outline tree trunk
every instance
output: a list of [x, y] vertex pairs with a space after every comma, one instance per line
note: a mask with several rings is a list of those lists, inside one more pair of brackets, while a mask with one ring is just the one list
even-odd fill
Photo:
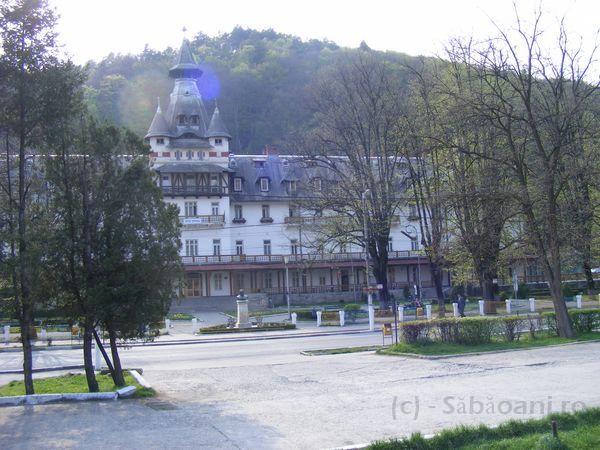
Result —
[[25, 313], [22, 320], [20, 321], [21, 331], [21, 336], [23, 356], [23, 369], [25, 392], [28, 395], [34, 394], [34, 388], [32, 374], [32, 350], [30, 330], [31, 330], [31, 318], [27, 317], [29, 313]]
[[387, 264], [380, 261], [374, 261], [373, 268], [373, 274], [375, 278], [376, 283], [382, 285], [382, 289], [379, 291], [380, 309], [389, 309], [390, 306], [387, 275]]
[[89, 392], [99, 392], [99, 387], [95, 375], [93, 360], [92, 348], [93, 334], [92, 332], [93, 326], [89, 323], [84, 324], [83, 346], [84, 360], [84, 364], [87, 383]]
[[109, 328], [109, 335], [110, 345], [113, 363], [114, 373], [113, 378], [116, 385], [120, 387], [125, 386], [125, 382], [123, 374], [122, 367], [119, 354], [118, 355], [117, 339], [116, 332], [111, 328]]
[[437, 263], [430, 261], [429, 265], [432, 279], [435, 287], [438, 306], [438, 317], [443, 318], [446, 312], [443, 291], [443, 284], [442, 280], [443, 274], [439, 267]]

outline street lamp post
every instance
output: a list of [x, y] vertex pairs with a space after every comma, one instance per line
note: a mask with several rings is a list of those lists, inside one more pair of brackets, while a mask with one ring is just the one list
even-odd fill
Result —
[[286, 282], [285, 280], [286, 288], [286, 297], [288, 314], [288, 318], [291, 322], [291, 312], [290, 301], [289, 280], [289, 274], [288, 265], [289, 259], [287, 255], [283, 257], [284, 261], [285, 269]]
[[370, 193], [370, 189], [366, 189], [361, 196], [362, 200], [363, 214], [363, 236], [364, 242], [365, 264], [365, 280], [367, 288], [368, 311], [369, 313], [369, 330], [374, 332], [374, 308], [372, 302], [372, 295], [369, 283], [369, 264], [368, 241], [368, 236], [367, 215], [368, 215], [366, 198], [368, 193]]
[[[415, 226], [413, 225], [408, 225], [404, 228], [407, 229], [412, 229], [414, 233], [414, 239], [417, 243], [417, 264], [418, 286], [418, 300], [420, 301], [421, 300], [422, 292], [421, 280], [420, 261], [420, 249], [418, 236], [418, 232]], [[412, 235], [408, 236], [412, 239], [413, 239]]]

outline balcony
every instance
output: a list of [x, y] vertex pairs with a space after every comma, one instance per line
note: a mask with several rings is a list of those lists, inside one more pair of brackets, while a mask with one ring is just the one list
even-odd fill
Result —
[[284, 218], [284, 223], [288, 225], [310, 225], [318, 223], [322, 223], [324, 219], [330, 219], [335, 216], [328, 217], [318, 216], [288, 216]]
[[228, 194], [228, 188], [221, 186], [209, 186], [200, 185], [196, 186], [162, 186], [161, 188], [164, 196], [189, 196], [193, 197], [206, 196], [222, 196]]
[[[284, 264], [284, 258], [287, 257], [289, 264], [296, 265], [300, 264], [304, 265], [308, 265], [312, 263], [346, 262], [355, 261], [360, 264], [364, 264], [364, 252], [351, 252], [349, 253], [317, 253], [301, 254], [279, 255], [216, 255], [186, 256], [182, 257], [183, 265], [247, 264]], [[420, 252], [406, 251], [393, 251], [388, 254], [390, 260], [402, 258], [417, 257]]]
[[222, 227], [225, 223], [225, 214], [221, 215], [200, 215], [188, 217], [180, 217], [180, 221], [182, 225], [184, 230], [192, 230], [201, 229], [209, 227]]

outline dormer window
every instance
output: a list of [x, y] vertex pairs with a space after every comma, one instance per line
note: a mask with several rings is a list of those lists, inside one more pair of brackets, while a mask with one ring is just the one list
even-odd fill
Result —
[[197, 125], [199, 122], [199, 116], [195, 115], [192, 115], [190, 118], [191, 124], [193, 125]]
[[220, 146], [222, 145], [222, 138], [215, 138], [215, 145]]
[[266, 192], [269, 191], [269, 179], [267, 178], [260, 178], [260, 189], [262, 192]]
[[297, 182], [294, 180], [292, 180], [288, 182], [288, 193], [291, 194], [295, 194], [297, 191]]
[[322, 187], [322, 182], [321, 178], [314, 178], [313, 181], [313, 186], [316, 192], [317, 191], [321, 191]]
[[185, 125], [186, 123], [186, 119], [185, 115], [178, 115], [177, 117], [177, 121], [179, 125]]
[[242, 179], [239, 177], [235, 177], [234, 180], [234, 191], [239, 192], [242, 190]]
[[164, 145], [164, 138], [157, 138], [156, 141], [157, 145]]

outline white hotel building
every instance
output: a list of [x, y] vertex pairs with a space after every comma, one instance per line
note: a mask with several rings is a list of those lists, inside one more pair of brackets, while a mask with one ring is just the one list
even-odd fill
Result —
[[[186, 274], [185, 296], [200, 301], [205, 297], [234, 296], [242, 288], [248, 293], [272, 298], [276, 302], [281, 301], [286, 290], [286, 269], [288, 269], [289, 290], [296, 300], [309, 301], [332, 296], [349, 301], [356, 300], [361, 296], [365, 280], [364, 254], [361, 247], [331, 249], [330, 253], [318, 252], [302, 244], [304, 234], [303, 225], [325, 219], [308, 212], [298, 215], [294, 206], [297, 183], [319, 177], [319, 168], [309, 169], [292, 164], [294, 157], [279, 155], [267, 150], [261, 155], [234, 155], [229, 152], [230, 135], [216, 106], [210, 120], [196, 83], [202, 73], [191, 52], [188, 42], [183, 41], [176, 65], [169, 70], [169, 76], [175, 80], [167, 110], [163, 113], [159, 106], [145, 138], [152, 148], [151, 163], [163, 192], [164, 201], [178, 205], [182, 222], [181, 254]], [[407, 220], [416, 220], [406, 210], [393, 227], [390, 240], [389, 281], [391, 290], [401, 290], [418, 284], [419, 278], [424, 291], [428, 291], [432, 285], [426, 260], [416, 252], [418, 244], [406, 232]], [[445, 285], [450, 282], [445, 275]]]

